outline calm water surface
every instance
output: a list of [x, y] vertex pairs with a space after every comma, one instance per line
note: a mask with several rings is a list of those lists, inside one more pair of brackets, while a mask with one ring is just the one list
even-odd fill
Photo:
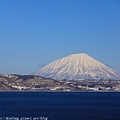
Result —
[[106, 92], [108, 93], [100, 92], [102, 93], [96, 92], [0, 92], [0, 116], [1, 118], [10, 117], [40, 117], [45, 116], [43, 117], [48, 117], [48, 120], [120, 120], [120, 93], [118, 92], [110, 92], [112, 93]]

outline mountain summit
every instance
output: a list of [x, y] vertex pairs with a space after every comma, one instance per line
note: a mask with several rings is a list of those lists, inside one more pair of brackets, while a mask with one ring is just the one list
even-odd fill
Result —
[[103, 80], [107, 79], [108, 80], [116, 80], [120, 79], [120, 77], [118, 73], [110, 68], [106, 66], [102, 63], [94, 59], [88, 55], [84, 53], [80, 53], [82, 54], [73, 54], [63, 58], [57, 60], [43, 67], [38, 71], [34, 74], [36, 75], [43, 76], [41, 77], [51, 78], [59, 80], [91, 80], [96, 79]]

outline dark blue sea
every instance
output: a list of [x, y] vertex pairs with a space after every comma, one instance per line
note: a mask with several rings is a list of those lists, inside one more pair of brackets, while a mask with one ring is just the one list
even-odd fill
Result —
[[48, 119], [49, 120], [120, 120], [120, 93], [118, 92], [0, 92], [0, 120], [34, 120], [42, 120], [43, 117]]

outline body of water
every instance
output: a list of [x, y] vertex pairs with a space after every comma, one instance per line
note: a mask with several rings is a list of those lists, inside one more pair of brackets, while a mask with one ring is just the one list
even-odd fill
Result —
[[[48, 120], [120, 120], [120, 93], [118, 92], [0, 92], [0, 120], [6, 120], [6, 119], [7, 118], [12, 118], [7, 120], [14, 120], [13, 118], [18, 117], [19, 119], [24, 120], [26, 118], [27, 120], [31, 120], [34, 118], [38, 119], [38, 117], [42, 117], [47, 118], [48, 116]], [[25, 117], [22, 119], [21, 118]]]

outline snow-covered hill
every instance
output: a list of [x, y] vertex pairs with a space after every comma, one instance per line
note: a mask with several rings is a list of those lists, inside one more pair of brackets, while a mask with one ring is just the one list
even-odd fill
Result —
[[80, 53], [82, 54], [73, 54], [63, 58], [57, 60], [43, 67], [38, 71], [34, 74], [36, 75], [43, 76], [41, 77], [51, 78], [59, 80], [64, 80], [62, 79], [71, 80], [82, 80], [80, 79], [87, 80], [99, 79], [103, 80], [107, 79], [116, 80], [120, 79], [120, 77], [118, 73], [110, 68], [106, 66], [100, 62], [94, 59], [88, 55], [84, 53]]

